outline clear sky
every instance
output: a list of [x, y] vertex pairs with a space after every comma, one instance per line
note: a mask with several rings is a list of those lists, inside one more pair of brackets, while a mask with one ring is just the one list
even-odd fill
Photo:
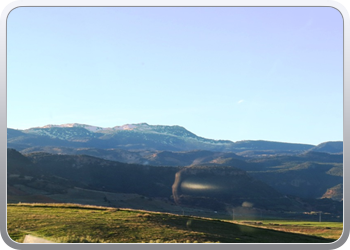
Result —
[[343, 140], [343, 18], [336, 9], [325, 7], [242, 7], [136, 8], [114, 8], [92, 7], [66, 8], [22, 7], [14, 10], [9, 15], [7, 25], [7, 120], [9, 128], [22, 129], [50, 124], [79, 123], [105, 127], [144, 122], [153, 125], [179, 125], [202, 137], [214, 139], [243, 140], [264, 140], [316, 144], [327, 141]]

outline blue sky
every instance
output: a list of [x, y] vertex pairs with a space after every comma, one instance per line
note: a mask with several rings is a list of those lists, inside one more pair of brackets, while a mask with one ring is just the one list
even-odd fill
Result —
[[10, 128], [22, 129], [50, 124], [79, 123], [108, 127], [132, 123], [146, 122], [152, 125], [181, 125], [199, 136], [213, 139], [246, 140], [265, 140], [315, 144], [326, 141], [343, 140], [343, 21], [341, 15], [336, 9], [324, 7], [234, 7], [144, 8], [94, 8], [88, 7], [66, 8], [22, 7], [14, 10], [9, 15], [7, 25], [7, 121]]

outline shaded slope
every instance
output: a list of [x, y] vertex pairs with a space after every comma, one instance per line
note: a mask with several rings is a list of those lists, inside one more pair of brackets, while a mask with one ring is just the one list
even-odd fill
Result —
[[310, 162], [305, 162], [298, 164], [289, 164], [289, 166], [282, 166], [278, 168], [261, 171], [249, 171], [250, 175], [268, 184], [274, 188], [285, 194], [294, 195], [306, 198], [321, 198], [323, 194], [327, 191], [327, 189], [343, 182], [342, 176], [336, 176], [328, 174], [328, 171], [334, 168], [334, 164]]
[[[46, 153], [33, 153], [26, 156], [31, 163], [32, 168], [39, 174], [44, 177], [38, 184], [36, 179], [30, 179], [26, 181], [16, 179], [23, 185], [40, 188], [39, 184], [44, 181], [46, 185], [42, 189], [52, 193], [62, 192], [66, 192], [68, 186], [72, 187], [76, 186], [96, 190], [112, 192], [133, 193], [144, 195], [150, 197], [163, 197], [169, 200], [174, 194], [172, 188], [177, 175], [187, 176], [186, 178], [194, 178], [198, 181], [221, 183], [223, 189], [218, 193], [212, 193], [210, 189], [199, 195], [195, 193], [181, 191], [180, 195], [185, 195], [189, 205], [211, 207], [212, 203], [217, 201], [220, 207], [217, 209], [224, 209], [227, 204], [236, 205], [248, 200], [254, 204], [254, 206], [270, 209], [287, 210], [291, 209], [291, 202], [283, 202], [279, 199], [282, 195], [265, 184], [250, 177], [244, 171], [231, 167], [218, 166], [214, 164], [210, 166], [196, 166], [194, 169], [202, 168], [199, 172], [193, 172], [187, 168], [181, 172], [182, 168], [174, 167], [149, 166], [116, 162], [83, 155], [54, 155]], [[205, 203], [196, 203], [198, 196], [205, 197]], [[8, 157], [17, 157], [24, 158], [18, 153], [15, 155], [10, 154]], [[239, 174], [239, 179], [235, 174]]]

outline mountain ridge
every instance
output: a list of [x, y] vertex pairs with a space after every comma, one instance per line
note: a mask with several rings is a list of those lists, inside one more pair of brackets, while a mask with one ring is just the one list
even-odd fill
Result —
[[193, 133], [181, 126], [177, 125], [170, 126], [166, 125], [150, 125], [146, 123], [126, 124], [110, 128], [106, 128], [84, 124], [74, 123], [55, 125], [51, 124], [40, 127], [35, 127], [23, 130], [7, 129], [8, 133], [8, 144], [14, 148], [39, 146], [41, 140], [45, 140], [47, 146], [86, 147], [105, 148], [140, 149], [146, 149], [176, 151], [205, 150], [227, 152], [239, 152], [253, 150], [271, 150], [296, 152], [299, 153], [307, 150], [311, 150], [317, 146], [309, 144], [281, 142], [260, 140], [244, 140], [235, 142], [228, 140], [219, 140], [204, 138]]

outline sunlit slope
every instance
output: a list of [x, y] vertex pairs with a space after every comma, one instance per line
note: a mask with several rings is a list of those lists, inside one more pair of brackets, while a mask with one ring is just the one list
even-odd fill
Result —
[[328, 239], [312, 236], [261, 229], [215, 220], [186, 216], [182, 216], [160, 213], [152, 213], [145, 211], [122, 210], [116, 209], [97, 207], [87, 207], [63, 205], [52, 206], [43, 204], [34, 206], [21, 204], [23, 205], [8, 205], [8, 232], [11, 238], [18, 242], [22, 241], [25, 235], [29, 234], [57, 242], [89, 242], [122, 243], [161, 242], [174, 242], [191, 243], [196, 242], [200, 243], [205, 242], [240, 243], [272, 243], [276, 242], [291, 243], [325, 243], [335, 241], [332, 239]]

